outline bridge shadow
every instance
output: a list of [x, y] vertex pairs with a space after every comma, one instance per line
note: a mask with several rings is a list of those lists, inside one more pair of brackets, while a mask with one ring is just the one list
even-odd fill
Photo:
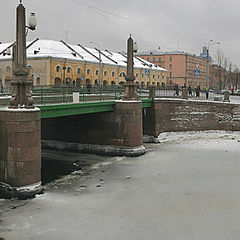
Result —
[[42, 184], [45, 185], [49, 183], [66, 175], [70, 174], [75, 171], [79, 171], [81, 174], [86, 175], [90, 167], [94, 165], [95, 164], [103, 162], [110, 158], [110, 157], [94, 155], [95, 154], [90, 154], [71, 152], [52, 150], [50, 150], [42, 149], [42, 168], [41, 172], [42, 178]]

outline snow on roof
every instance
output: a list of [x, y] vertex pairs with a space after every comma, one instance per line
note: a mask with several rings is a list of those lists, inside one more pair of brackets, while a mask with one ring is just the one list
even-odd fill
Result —
[[[26, 46], [31, 45], [27, 49], [27, 57], [30, 58], [40, 57], [41, 58], [47, 57], [68, 59], [72, 60], [88, 62], [99, 63], [99, 50], [94, 48], [89, 48], [79, 45], [74, 45], [68, 44], [62, 41], [46, 40], [37, 40], [34, 42], [27, 42]], [[101, 50], [101, 60], [103, 64], [116, 65], [127, 67], [127, 57], [123, 54], [119, 53], [111, 52], [107, 50]], [[143, 59], [139, 59], [138, 57], [134, 57], [134, 68], [143, 68], [156, 70], [163, 71], [168, 71], [165, 69], [157, 66]], [[4, 59], [9, 60], [12, 56], [6, 55], [2, 52], [7, 49], [13, 43], [5, 43], [0, 45], [0, 60]]]

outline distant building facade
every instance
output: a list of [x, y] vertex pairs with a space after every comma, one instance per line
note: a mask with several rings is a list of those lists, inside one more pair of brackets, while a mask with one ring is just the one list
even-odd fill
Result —
[[183, 85], [195, 87], [200, 86], [200, 88], [204, 88], [208, 86], [207, 75], [208, 68], [207, 60], [202, 57], [197, 56], [192, 54], [185, 53], [180, 51], [173, 52], [164, 52], [166, 53], [158, 52], [144, 52], [137, 55], [147, 61], [152, 62], [155, 66], [159, 66], [164, 68], [168, 70], [167, 77], [167, 85], [172, 86], [176, 84], [180, 86], [185, 86]]
[[209, 87], [212, 89], [218, 90], [227, 89], [231, 87], [232, 85], [232, 83], [228, 83], [228, 73], [226, 69], [221, 66], [213, 63], [209, 65], [209, 72], [210, 80]]
[[[89, 83], [93, 86], [101, 84], [104, 85], [120, 85], [125, 83], [125, 79], [127, 62], [127, 57], [123, 54], [100, 50], [101, 57], [99, 60], [99, 50], [97, 49], [86, 48], [80, 45], [69, 45], [61, 41], [60, 42], [49, 40], [37, 40], [27, 46], [27, 61], [29, 73], [29, 77], [32, 81], [33, 85], [51, 85], [60, 86], [64, 84], [72, 86], [78, 86], [85, 85]], [[144, 87], [151, 85], [159, 87], [167, 84], [167, 70], [136, 57], [134, 60], [134, 69], [136, 78], [135, 83]], [[12, 75], [12, 61], [11, 56], [4, 55], [4, 50], [7, 49], [10, 44], [0, 44], [0, 57], [0, 83], [4, 86], [10, 86]]]

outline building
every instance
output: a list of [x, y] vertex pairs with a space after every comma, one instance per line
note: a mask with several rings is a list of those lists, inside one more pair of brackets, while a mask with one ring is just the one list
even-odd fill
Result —
[[156, 66], [162, 67], [168, 70], [167, 77], [167, 85], [170, 86], [177, 84], [180, 86], [185, 86], [183, 85], [195, 87], [200, 86], [200, 88], [204, 88], [208, 85], [207, 78], [207, 60], [202, 57], [197, 56], [193, 54], [186, 53], [182, 51], [168, 52], [156, 52], [153, 51], [149, 52], [144, 52], [137, 55], [147, 61], [151, 62]]
[[[37, 39], [32, 42], [27, 44], [27, 53], [29, 74], [29, 78], [31, 78], [33, 85], [51, 85], [60, 86], [64, 84], [72, 86], [78, 86], [85, 85], [89, 83], [92, 85], [116, 85], [125, 83], [125, 79], [127, 63], [127, 56], [123, 54], [113, 52], [106, 50], [103, 51], [98, 49], [88, 48], [81, 45], [71, 45], [62, 41], [44, 40]], [[136, 78], [135, 83], [145, 87], [152, 85], [161, 86], [166, 85], [166, 76], [167, 70], [153, 64], [135, 56], [134, 61], [135, 74]], [[0, 83], [4, 86], [9, 86], [12, 78], [12, 56], [8, 53], [13, 44], [0, 44]]]
[[218, 90], [227, 89], [231, 87], [232, 85], [232, 83], [228, 83], [228, 74], [227, 70], [223, 67], [217, 64], [212, 63], [212, 64], [209, 65], [209, 72], [210, 80], [209, 87], [212, 89]]

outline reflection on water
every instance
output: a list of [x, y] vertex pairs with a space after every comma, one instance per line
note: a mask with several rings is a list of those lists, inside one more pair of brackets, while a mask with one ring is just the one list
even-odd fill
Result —
[[92, 166], [100, 162], [106, 161], [109, 157], [99, 156], [91, 154], [78, 153], [72, 152], [59, 151], [51, 150], [47, 150], [43, 149], [42, 152], [42, 184], [46, 184], [65, 175], [67, 175], [74, 171], [79, 170], [86, 171], [88, 167]]

